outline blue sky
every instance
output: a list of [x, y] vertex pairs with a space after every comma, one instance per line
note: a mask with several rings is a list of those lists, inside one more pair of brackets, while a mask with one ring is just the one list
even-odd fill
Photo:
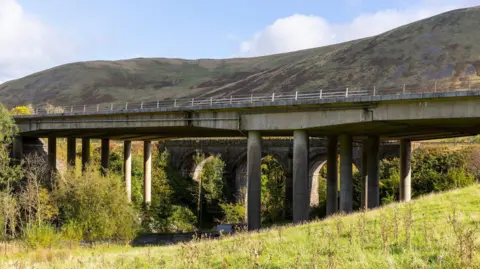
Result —
[[369, 0], [340, 0], [334, 1], [314, 0], [237, 0], [206, 0], [202, 1], [172, 0], [95, 0], [0, 0], [0, 82], [18, 77], [60, 64], [76, 61], [104, 59], [109, 60], [142, 57], [217, 58], [254, 56], [289, 51], [335, 43], [376, 34], [416, 20], [434, 15], [447, 10], [480, 4], [480, 0], [403, 0], [391, 1]]

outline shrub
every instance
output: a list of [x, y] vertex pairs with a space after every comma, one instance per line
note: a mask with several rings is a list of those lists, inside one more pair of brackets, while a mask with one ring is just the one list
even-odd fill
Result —
[[17, 106], [11, 109], [10, 112], [11, 115], [31, 115], [33, 111], [33, 109], [30, 104], [29, 106]]
[[229, 203], [221, 203], [220, 206], [222, 210], [224, 216], [222, 222], [227, 223], [233, 224], [240, 223], [245, 223], [245, 205], [244, 205], [240, 203], [233, 204]]
[[109, 174], [105, 177], [101, 176], [99, 172], [89, 168], [83, 175], [79, 175], [71, 171], [65, 175], [63, 180], [58, 180], [58, 185], [55, 193], [59, 209], [61, 213], [60, 218], [65, 222], [74, 221], [78, 226], [82, 228], [82, 237], [87, 240], [94, 240], [111, 238], [120, 239], [130, 239], [136, 234], [138, 227], [138, 215], [131, 204], [127, 200], [124, 187], [121, 179], [117, 176]]
[[177, 205], [173, 206], [173, 210], [172, 215], [168, 218], [168, 222], [170, 227], [172, 231], [179, 232], [187, 232], [194, 231], [195, 229], [196, 217], [192, 212], [191, 210], [186, 207], [180, 206], [175, 206]]
[[39, 248], [50, 248], [56, 246], [60, 243], [60, 236], [52, 225], [45, 223], [30, 223], [24, 228], [23, 233], [23, 241], [28, 248], [36, 249]]
[[64, 223], [61, 229], [61, 235], [62, 239], [68, 242], [70, 246], [70, 248], [74, 245], [78, 245], [79, 243], [82, 239], [83, 229], [76, 221], [72, 220], [70, 222]]

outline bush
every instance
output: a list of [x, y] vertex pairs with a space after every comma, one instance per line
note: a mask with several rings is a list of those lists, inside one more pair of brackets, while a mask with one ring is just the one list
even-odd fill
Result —
[[127, 200], [124, 187], [120, 178], [114, 175], [109, 175], [105, 177], [101, 176], [98, 172], [90, 168], [82, 175], [78, 175], [71, 171], [65, 175], [64, 180], [58, 180], [58, 185], [55, 193], [60, 211], [60, 218], [66, 223], [72, 221], [82, 228], [82, 237], [86, 240], [94, 240], [111, 238], [118, 239], [130, 239], [135, 236], [138, 228], [138, 215], [131, 204]]
[[60, 236], [52, 225], [45, 223], [31, 223], [26, 226], [23, 231], [23, 241], [28, 248], [36, 249], [39, 248], [50, 248], [59, 245], [61, 237]]
[[62, 225], [61, 234], [62, 239], [68, 242], [71, 249], [73, 245], [78, 245], [79, 243], [82, 239], [83, 229], [76, 221], [72, 220]]
[[177, 205], [173, 206], [173, 210], [172, 215], [168, 218], [168, 222], [170, 227], [172, 231], [177, 232], [190, 232], [195, 230], [196, 218], [196, 217], [192, 212], [192, 211], [185, 207], [181, 206], [175, 206]]
[[30, 104], [29, 106], [17, 106], [11, 109], [10, 112], [11, 115], [31, 115], [33, 111], [33, 109]]
[[222, 222], [225, 223], [234, 224], [241, 223], [245, 223], [245, 205], [244, 205], [240, 203], [235, 204], [225, 203], [221, 203], [220, 206], [222, 210], [224, 216]]

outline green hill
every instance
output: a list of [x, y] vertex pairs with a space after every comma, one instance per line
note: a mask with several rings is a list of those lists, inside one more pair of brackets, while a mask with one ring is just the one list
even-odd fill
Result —
[[38, 268], [220, 268], [480, 268], [480, 184], [463, 189], [424, 197], [406, 204], [393, 204], [377, 210], [345, 216], [336, 216], [325, 220], [298, 226], [279, 227], [257, 233], [244, 233], [218, 240], [195, 242], [180, 245], [160, 247], [136, 248], [84, 249], [73, 252], [72, 256], [64, 254], [71, 252], [53, 251], [43, 259], [38, 253], [23, 254], [21, 258], [13, 257], [2, 265], [31, 266]]
[[410, 24], [373, 37], [329, 46], [281, 54], [252, 58], [191, 60], [156, 58], [147, 59], [143, 58], [118, 61], [98, 61], [73, 63], [57, 67], [0, 85], [0, 100], [7, 105], [50, 103], [58, 105], [84, 104], [149, 100], [176, 97], [238, 95], [254, 93], [277, 92], [321, 88], [375, 86], [379, 87], [406, 84], [416, 88], [428, 81], [436, 80], [466, 86], [468, 78], [480, 80], [480, 37], [477, 32], [480, 21], [480, 7], [452, 11]]

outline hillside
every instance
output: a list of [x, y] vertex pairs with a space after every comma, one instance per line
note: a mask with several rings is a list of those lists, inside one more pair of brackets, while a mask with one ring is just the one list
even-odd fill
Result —
[[407, 85], [420, 85], [432, 80], [439, 80], [457, 84], [468, 78], [480, 78], [480, 37], [477, 32], [480, 21], [480, 6], [448, 12], [404, 26], [376, 36], [340, 44], [294, 52], [253, 58], [182, 60], [184, 59], [146, 58], [117, 61], [98, 61], [73, 63], [57, 67], [0, 85], [0, 100], [7, 105], [34, 103], [51, 103], [59, 105], [103, 103], [107, 102], [160, 99], [175, 97], [237, 95], [265, 92], [303, 90], [318, 88]]
[[75, 251], [52, 250], [43, 252], [25, 253], [5, 259], [0, 258], [0, 265], [25, 268], [119, 268], [318, 268], [480, 268], [480, 229], [480, 206], [479, 202], [480, 184], [470, 187], [441, 194], [427, 196], [406, 204], [395, 204], [365, 213], [358, 213], [347, 216], [337, 216], [326, 220], [293, 227], [282, 227], [251, 234], [246, 233], [213, 241], [194, 242], [183, 245], [160, 247], [139, 248], [121, 247], [89, 249], [79, 249]]

